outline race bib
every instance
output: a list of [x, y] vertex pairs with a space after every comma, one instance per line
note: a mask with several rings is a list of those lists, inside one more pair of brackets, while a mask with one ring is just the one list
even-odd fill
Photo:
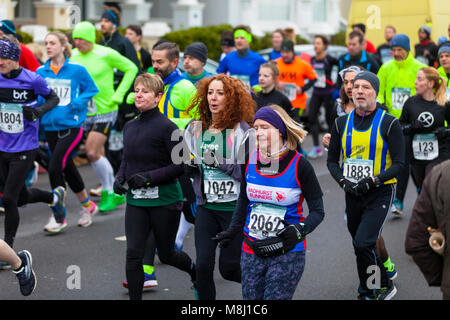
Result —
[[8, 103], [0, 103], [0, 130], [7, 133], [20, 133], [24, 131], [23, 112], [22, 105], [18, 104]]
[[110, 133], [109, 140], [109, 150], [114, 151], [118, 151], [123, 149], [123, 132], [119, 132], [114, 129], [112, 129]]
[[59, 98], [59, 105], [62, 106], [66, 106], [70, 104], [71, 98], [71, 80], [69, 79], [58, 79], [46, 78], [46, 81], [49, 87], [56, 93]]
[[159, 198], [159, 191], [158, 186], [151, 188], [147, 188], [131, 189], [131, 192], [133, 199], [155, 199]]
[[395, 87], [393, 88], [392, 89], [392, 105], [394, 110], [402, 110], [404, 104], [409, 97], [411, 97], [411, 89], [409, 88], [399, 88]]
[[206, 196], [207, 201], [211, 203], [214, 202], [218, 203], [236, 201], [238, 197], [237, 186], [237, 182], [219, 169], [203, 166], [204, 188], [204, 192]]
[[281, 92], [291, 101], [295, 100], [297, 95], [296, 89], [296, 85], [292, 83], [282, 83], [284, 84], [284, 88]]
[[383, 64], [392, 60], [393, 60], [393, 56], [391, 54], [391, 49], [385, 48], [386, 49], [381, 49], [380, 52], [381, 59]]
[[231, 77], [241, 80], [244, 84], [244, 85], [250, 87], [248, 88], [252, 87], [250, 85], [250, 76], [248, 75], [231, 75]]
[[412, 145], [414, 158], [417, 160], [432, 160], [436, 159], [439, 155], [439, 146], [437, 138], [435, 134], [432, 133], [428, 134], [414, 134]]
[[447, 87], [446, 92], [446, 97], [449, 102], [450, 100], [450, 87]]
[[326, 88], [326, 77], [325, 70], [321, 69], [316, 69], [318, 70], [315, 70], [317, 76], [316, 81], [314, 84], [314, 87], [319, 88]]
[[250, 219], [248, 227], [250, 236], [260, 240], [264, 239], [268, 237], [272, 237], [276, 236], [276, 233], [284, 228], [283, 222], [286, 212], [286, 207], [278, 206], [270, 204], [262, 203], [254, 203], [251, 208]]
[[97, 107], [94, 101], [94, 99], [92, 99], [88, 102], [87, 107], [87, 114], [96, 114], [97, 112]]
[[421, 62], [426, 65], [429, 65], [429, 59], [424, 56], [417, 56], [416, 59], [417, 60]]
[[355, 183], [365, 178], [373, 176], [373, 162], [374, 161], [370, 160], [347, 158], [343, 165], [343, 174], [346, 179]]

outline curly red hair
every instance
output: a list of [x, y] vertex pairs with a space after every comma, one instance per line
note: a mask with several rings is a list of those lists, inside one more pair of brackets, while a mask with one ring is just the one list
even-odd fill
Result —
[[212, 115], [210, 110], [207, 96], [210, 83], [215, 80], [222, 82], [226, 100], [225, 112], [222, 112], [215, 120], [215, 126], [218, 128], [234, 128], [234, 126], [242, 120], [246, 121], [251, 126], [253, 122], [253, 119], [256, 108], [256, 104], [247, 90], [244, 86], [241, 80], [222, 74], [218, 74], [201, 80], [198, 83], [198, 90], [187, 112], [194, 110], [194, 117], [202, 122], [202, 126], [207, 129], [212, 123]]

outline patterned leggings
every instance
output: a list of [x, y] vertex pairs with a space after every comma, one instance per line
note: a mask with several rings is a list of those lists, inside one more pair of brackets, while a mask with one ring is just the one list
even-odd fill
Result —
[[291, 252], [280, 256], [265, 258], [260, 258], [253, 254], [242, 252], [241, 259], [242, 285], [243, 300], [291, 300], [303, 273], [305, 264], [305, 252]]

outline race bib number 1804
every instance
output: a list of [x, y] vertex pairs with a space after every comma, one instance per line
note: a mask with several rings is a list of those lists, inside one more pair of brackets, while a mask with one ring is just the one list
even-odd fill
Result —
[[24, 131], [23, 114], [22, 106], [20, 104], [4, 103], [0, 103], [0, 130], [7, 133], [20, 133]]

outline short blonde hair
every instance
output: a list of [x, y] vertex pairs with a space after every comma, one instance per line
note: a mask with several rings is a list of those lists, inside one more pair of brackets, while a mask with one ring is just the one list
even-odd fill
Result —
[[164, 93], [164, 84], [160, 76], [153, 74], [147, 73], [146, 73], [139, 75], [135, 80], [134, 84], [134, 88], [139, 84], [141, 84], [146, 88], [154, 92], [155, 96], [159, 94], [160, 93]]
[[273, 104], [268, 106], [268, 107], [272, 109], [279, 115], [286, 127], [286, 133], [287, 137], [286, 140], [287, 148], [290, 150], [296, 150], [300, 142], [301, 144], [308, 133], [307, 131], [303, 129], [302, 125], [293, 120], [283, 108], [277, 105]]

